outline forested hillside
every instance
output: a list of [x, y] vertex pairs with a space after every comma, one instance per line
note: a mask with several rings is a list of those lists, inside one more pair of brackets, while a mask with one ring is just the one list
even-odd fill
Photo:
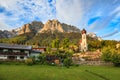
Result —
[[[34, 46], [39, 47], [43, 46], [48, 47], [48, 46], [51, 47], [54, 40], [59, 40], [59, 47], [64, 46], [62, 45], [64, 40], [67, 39], [69, 40], [69, 45], [76, 45], [78, 47], [80, 44], [81, 37], [81, 33], [72, 32], [70, 33], [61, 33], [57, 32], [51, 33], [51, 32], [49, 33], [40, 33], [36, 34], [30, 33], [24, 34], [10, 38], [6, 38], [0, 39], [0, 43], [6, 43], [17, 44], [30, 45]], [[89, 36], [87, 36], [87, 39], [89, 50], [93, 50], [100, 49], [104, 47], [110, 46], [115, 48], [117, 43], [120, 43], [120, 42], [112, 40], [104, 40], [100, 41], [96, 39], [92, 38]]]

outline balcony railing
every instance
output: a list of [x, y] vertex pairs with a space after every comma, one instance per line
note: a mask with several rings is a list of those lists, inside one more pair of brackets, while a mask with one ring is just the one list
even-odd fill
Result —
[[28, 54], [27, 53], [15, 52], [0, 52], [0, 55], [8, 55], [13, 56], [20, 55], [27, 56]]

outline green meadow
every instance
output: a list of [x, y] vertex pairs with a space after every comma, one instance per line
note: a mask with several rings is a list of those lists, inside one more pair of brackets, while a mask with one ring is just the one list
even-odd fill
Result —
[[120, 80], [120, 68], [111, 66], [79, 66], [77, 67], [73, 66], [69, 68], [56, 66], [39, 65], [28, 66], [26, 65], [9, 65], [1, 64], [0, 67], [0, 80]]

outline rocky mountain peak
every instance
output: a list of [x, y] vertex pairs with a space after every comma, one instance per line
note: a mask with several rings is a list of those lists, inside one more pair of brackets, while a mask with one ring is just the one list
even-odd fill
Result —
[[25, 24], [25, 25], [21, 27], [23, 28], [19, 31], [18, 32], [19, 35], [31, 32], [31, 25], [29, 24]]
[[34, 21], [30, 23], [23, 25], [22, 28], [16, 29], [18, 31], [16, 31], [18, 34], [19, 35], [27, 33], [32, 33], [30, 32], [37, 33], [51, 32], [56, 32], [54, 31], [61, 32], [80, 32], [80, 31], [77, 27], [65, 24], [66, 23], [60, 23], [58, 20], [54, 19], [52, 20], [48, 20], [44, 25], [43, 23], [38, 21]]
[[25, 24], [21, 27], [14, 29], [10, 31], [0, 31], [0, 35], [1, 33], [0, 38], [6, 38], [13, 37], [14, 36], [23, 34], [28, 33], [33, 33], [37, 34], [37, 33], [52, 32], [57, 32], [55, 31], [63, 33], [64, 32], [68, 33], [71, 32], [80, 32], [80, 28], [79, 30], [77, 27], [65, 24], [66, 23], [62, 23], [55, 19], [51, 20], [48, 20], [44, 25], [42, 22], [38, 21], [34, 21], [30, 23]]
[[10, 38], [15, 36], [16, 34], [13, 32], [5, 30], [4, 31], [0, 30], [0, 38]]
[[42, 22], [34, 21], [33, 22], [23, 25], [22, 28], [17, 31], [18, 32], [18, 36], [19, 35], [27, 33], [32, 33], [30, 32], [36, 33], [41, 29], [42, 29], [44, 24]]
[[49, 20], [45, 23], [43, 28], [39, 31], [40, 33], [49, 32], [56, 32], [54, 31], [61, 32], [80, 32], [80, 31], [77, 27], [65, 24], [66, 23], [61, 23], [57, 20], [53, 19], [54, 20]]
[[53, 32], [56, 31], [60, 32], [64, 32], [64, 31], [61, 24], [58, 20], [48, 20], [44, 25], [44, 26], [40, 31], [40, 33], [49, 32], [49, 31]]

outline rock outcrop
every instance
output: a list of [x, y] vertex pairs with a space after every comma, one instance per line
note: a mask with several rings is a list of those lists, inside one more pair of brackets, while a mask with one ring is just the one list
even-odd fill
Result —
[[40, 33], [49, 32], [49, 31], [52, 32], [58, 31], [59, 32], [65, 32], [63, 28], [62, 27], [61, 23], [57, 20], [48, 20], [44, 25], [44, 27], [39, 31]]
[[8, 30], [1, 31], [0, 29], [0, 38], [10, 38], [15, 36], [16, 34], [12, 31], [6, 31]]
[[74, 32], [80, 32], [80, 28], [79, 30], [77, 27], [65, 24], [66, 23], [61, 23], [57, 20], [53, 19], [55, 20], [48, 20], [44, 25], [42, 22], [36, 21], [30, 22], [32, 23], [25, 24], [21, 27], [16, 29], [14, 29], [11, 31], [6, 31], [8, 30], [2, 31], [0, 31], [0, 38], [7, 38], [14, 37], [14, 36], [23, 34], [28, 33], [35, 33], [35, 34], [39, 33], [52, 32], [52, 33], [57, 31], [58, 32], [62, 32], [60, 33], [67, 32], [65, 33]]
[[18, 35], [24, 34], [27, 33], [36, 33], [43, 28], [43, 23], [41, 22], [33, 21], [32, 23], [24, 24], [26, 25], [22, 26], [22, 28], [17, 31]]
[[61, 23], [57, 20], [48, 20], [44, 25], [44, 27], [39, 31], [40, 33], [49, 32], [56, 32], [54, 31], [61, 32], [80, 32], [80, 31], [77, 27], [65, 24], [66, 23]]
[[87, 36], [92, 37], [90, 38], [96, 39], [100, 41], [102, 41], [102, 38], [97, 36], [95, 33], [88, 33]]
[[19, 32], [18, 30], [18, 33], [19, 35], [32, 32], [31, 27], [31, 25], [29, 24], [25, 24]]
[[19, 35], [32, 32], [35, 33], [42, 33], [49, 32], [53, 32], [57, 31], [58, 32], [63, 32], [61, 33], [65, 32], [69, 33], [67, 32], [80, 32], [80, 31], [77, 27], [65, 24], [66, 23], [61, 23], [57, 20], [48, 20], [44, 25], [42, 22], [34, 21], [31, 23], [26, 24], [23, 26], [22, 26], [21, 30], [20, 28], [15, 31], [19, 34], [17, 35]]
[[79, 30], [77, 27], [63, 23], [61, 24], [63, 29], [64, 29], [64, 31], [69, 33], [72, 32], [80, 32], [80, 28]]

